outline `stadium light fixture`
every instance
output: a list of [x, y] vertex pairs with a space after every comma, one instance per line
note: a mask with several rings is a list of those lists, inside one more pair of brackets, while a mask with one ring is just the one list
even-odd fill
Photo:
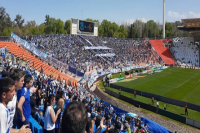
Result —
[[165, 0], [163, 0], [163, 40], [165, 37]]

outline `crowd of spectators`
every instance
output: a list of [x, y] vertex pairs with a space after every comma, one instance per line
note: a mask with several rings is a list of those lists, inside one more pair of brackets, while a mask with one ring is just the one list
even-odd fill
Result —
[[[79, 70], [81, 70], [81, 72], [85, 72], [88, 65], [89, 65], [94, 69], [103, 69], [114, 68], [125, 65], [129, 64], [133, 65], [142, 65], [151, 63], [154, 64], [159, 64], [159, 57], [152, 51], [151, 46], [147, 40], [124, 39], [118, 38], [105, 37], [83, 36], [80, 37], [76, 35], [62, 34], [58, 35], [57, 33], [52, 35], [25, 36], [21, 37], [31, 43], [35, 44], [38, 48], [46, 53], [51, 56], [66, 64]], [[110, 50], [84, 50], [83, 46], [106, 46], [112, 49]], [[108, 53], [113, 53], [116, 55], [113, 57], [98, 57], [94, 55], [98, 54], [106, 54]]]
[[56, 81], [49, 76], [47, 76], [29, 67], [29, 65], [20, 60], [12, 59], [13, 57], [6, 52], [0, 56], [1, 75], [0, 84], [0, 109], [2, 109], [0, 116], [0, 133], [13, 133], [15, 132], [22, 133], [26, 132], [27, 133], [31, 132], [29, 119], [32, 117], [36, 119], [39, 117], [43, 120], [44, 124], [40, 123], [44, 129], [44, 133], [86, 133], [101, 133], [105, 132], [114, 133], [125, 132], [129, 133], [148, 132], [148, 126], [140, 120], [140, 117], [135, 117], [128, 115], [118, 113], [114, 110], [113, 106], [103, 101], [98, 99], [95, 95], [88, 92], [87, 90], [73, 87], [67, 84], [64, 84], [61, 82]]
[[194, 42], [194, 38], [192, 37], [176, 37], [178, 38], [174, 38], [173, 41], [172, 45], [170, 45], [170, 49], [172, 54], [177, 61], [178, 65], [187, 66], [199, 66], [199, 47], [198, 43], [196, 43]]

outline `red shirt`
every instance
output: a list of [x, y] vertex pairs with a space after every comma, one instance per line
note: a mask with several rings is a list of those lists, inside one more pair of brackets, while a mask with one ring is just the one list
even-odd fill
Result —
[[187, 108], [187, 106], [185, 106], [185, 111]]
[[146, 132], [142, 129], [136, 129], [138, 130], [134, 133], [144, 133]]

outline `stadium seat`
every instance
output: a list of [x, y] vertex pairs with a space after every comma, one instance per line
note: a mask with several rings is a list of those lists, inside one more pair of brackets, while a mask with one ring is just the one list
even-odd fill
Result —
[[150, 40], [150, 42], [152, 46], [155, 50], [157, 53], [162, 59], [165, 63], [167, 65], [174, 65], [175, 63], [175, 62], [171, 54], [170, 50], [166, 47], [164, 47], [164, 45], [162, 41], [163, 40]]

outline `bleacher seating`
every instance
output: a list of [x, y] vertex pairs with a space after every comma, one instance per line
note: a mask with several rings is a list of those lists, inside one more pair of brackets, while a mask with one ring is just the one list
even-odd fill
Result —
[[[38, 48], [42, 51], [46, 53], [56, 59], [72, 67], [77, 70], [79, 70], [83, 73], [90, 70], [99, 69], [105, 70], [111, 68], [115, 66], [120, 66], [128, 64], [131, 62], [136, 65], [140, 64], [140, 65], [152, 63], [157, 64], [159, 63], [159, 58], [152, 52], [151, 47], [148, 40], [116, 38], [106, 37], [83, 36], [79, 36], [64, 34], [58, 34], [54, 35], [42, 35], [23, 37], [21, 38], [34, 44], [38, 44]], [[83, 50], [83, 46], [105, 46], [110, 48], [113, 50]], [[108, 53], [114, 53], [117, 55], [113, 57], [96, 57], [95, 54], [105, 54]], [[85, 68], [89, 65], [89, 70]]]
[[31, 115], [29, 119], [30, 125], [30, 127], [33, 133], [43, 133], [43, 129], [39, 124], [34, 118], [33, 119]]
[[[0, 42], [0, 48], [3, 47], [7, 47], [8, 51], [15, 56], [20, 59], [26, 61], [28, 60], [30, 62], [30, 66], [33, 66], [36, 70], [41, 71], [41, 69], [43, 69], [43, 73], [47, 75], [51, 75], [52, 71], [53, 73], [53, 77], [54, 79], [58, 79], [60, 75], [60, 77], [61, 81], [65, 80], [65, 83], [68, 83], [68, 81], [71, 81], [71, 85], [73, 86], [77, 86], [77, 82], [76, 80], [72, 78], [67, 76], [54, 68], [51, 66], [50, 66], [37, 58], [32, 55], [28, 52], [16, 45], [15, 43], [11, 42]], [[24, 55], [24, 60], [22, 56]]]
[[194, 38], [190, 37], [185, 37], [181, 38], [175, 38], [173, 39], [173, 43], [170, 49], [172, 54], [173, 54], [179, 64], [180, 65], [195, 66], [199, 66], [199, 50], [198, 45], [194, 43]]
[[157, 53], [162, 59], [165, 63], [167, 65], [174, 65], [175, 63], [175, 62], [171, 54], [170, 50], [166, 47], [165, 48], [162, 42], [162, 40], [150, 40], [150, 42], [152, 46], [155, 50]]

